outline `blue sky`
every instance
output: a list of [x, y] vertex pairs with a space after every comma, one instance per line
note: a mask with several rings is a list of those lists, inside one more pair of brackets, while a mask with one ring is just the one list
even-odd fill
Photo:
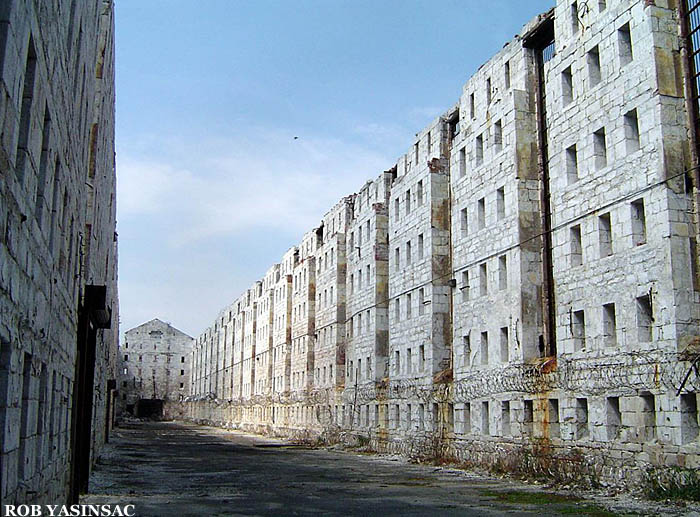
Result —
[[117, 143], [119, 266], [122, 332], [157, 316], [195, 337], [211, 323], [218, 312], [264, 274], [335, 202], [394, 164], [398, 156], [411, 148], [413, 135], [457, 101], [466, 80], [536, 15], [554, 6], [554, 0], [429, 1], [299, 0], [292, 1], [176, 0], [121, 0], [116, 5]]

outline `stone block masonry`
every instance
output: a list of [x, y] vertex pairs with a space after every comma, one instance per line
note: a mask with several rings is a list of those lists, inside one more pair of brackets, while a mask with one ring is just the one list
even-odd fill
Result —
[[114, 125], [114, 50], [113, 5], [111, 0], [84, 2], [33, 2], [26, 0], [6, 0], [0, 3], [0, 479], [0, 499], [4, 503], [59, 504], [77, 500], [78, 492], [85, 491], [90, 469], [110, 433], [116, 393], [118, 322]]
[[[137, 405], [144, 400], [158, 400], [163, 402], [163, 418], [184, 418], [184, 409], [183, 400], [190, 391], [192, 348], [194, 339], [159, 319], [155, 319], [126, 331], [123, 344], [120, 349], [119, 395], [118, 410], [136, 415]], [[223, 369], [224, 359], [223, 354], [217, 364], [222, 366], [219, 370], [219, 377], [224, 378]], [[225, 351], [231, 348], [224, 345], [219, 348]], [[226, 331], [220, 337], [226, 341]]]
[[[393, 166], [338, 203], [277, 266], [292, 275], [291, 321], [283, 297], [263, 317], [277, 323], [276, 336], [291, 335], [291, 354], [272, 354], [271, 376], [244, 363], [248, 356], [243, 344], [240, 393], [231, 397], [211, 388], [209, 341], [220, 329], [216, 323], [197, 340], [194, 363], [201, 364], [189, 398], [191, 419], [231, 427], [286, 435], [359, 438], [376, 448], [414, 456], [440, 456], [522, 472], [548, 472], [563, 480], [636, 484], [648, 468], [687, 467], [699, 465], [698, 378], [691, 365], [700, 355], [698, 238], [697, 84], [693, 81], [694, 63], [686, 59], [696, 43], [681, 36], [692, 30], [699, 1], [558, 0], [555, 8], [533, 20], [468, 80], [456, 104], [425, 127]], [[250, 323], [249, 305], [264, 297], [265, 279], [230, 307], [233, 317]], [[237, 326], [232, 341], [245, 343], [256, 327]], [[252, 369], [259, 382], [253, 392], [247, 388]]]

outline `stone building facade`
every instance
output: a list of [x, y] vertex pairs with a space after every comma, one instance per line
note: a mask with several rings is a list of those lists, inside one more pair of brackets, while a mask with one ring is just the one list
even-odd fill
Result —
[[[291, 331], [291, 369], [276, 367], [286, 356], [273, 356], [273, 371], [289, 373], [288, 390], [264, 389], [228, 398], [210, 389], [206, 366], [195, 371], [189, 417], [225, 426], [296, 436], [357, 439], [378, 449], [419, 456], [439, 455], [514, 471], [554, 473], [562, 479], [634, 483], [647, 471], [700, 466], [696, 360], [700, 357], [698, 237], [699, 230], [698, 85], [693, 57], [700, 49], [690, 33], [699, 27], [699, 0], [558, 0], [554, 9], [535, 18], [467, 81], [456, 104], [423, 129], [394, 166], [339, 202], [284, 260], [292, 260], [292, 321], [285, 320]], [[207, 361], [213, 352], [199, 345], [194, 351], [195, 361]], [[249, 294], [245, 303], [261, 303]], [[215, 324], [204, 335], [220, 332]], [[235, 315], [246, 309], [233, 305]]]
[[[159, 319], [155, 319], [126, 331], [120, 351], [119, 389], [121, 410], [139, 416], [155, 411], [155, 416], [161, 416], [165, 418], [182, 418], [184, 414], [183, 400], [190, 391], [191, 365], [193, 338]], [[155, 406], [148, 405], [148, 401], [159, 401]], [[221, 335], [221, 339], [225, 339], [225, 335]]]
[[118, 332], [117, 267], [114, 131], [114, 39], [112, 0], [85, 2], [33, 2], [25, 0], [8, 0], [0, 3], [0, 442], [0, 499], [5, 503], [63, 503], [77, 500], [78, 493], [86, 489], [90, 470], [109, 434], [114, 410]]

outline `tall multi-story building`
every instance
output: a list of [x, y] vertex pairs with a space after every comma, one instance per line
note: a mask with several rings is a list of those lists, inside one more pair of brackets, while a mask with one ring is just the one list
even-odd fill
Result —
[[314, 387], [325, 390], [327, 394], [343, 386], [345, 369], [346, 284], [346, 230], [352, 208], [352, 198], [344, 198], [325, 215], [317, 232], [316, 289], [315, 334], [313, 383]]
[[24, 0], [7, 0], [0, 4], [0, 432], [1, 500], [5, 503], [63, 503], [77, 500], [79, 492], [86, 490], [90, 469], [109, 433], [115, 403], [118, 330], [117, 271], [117, 242], [115, 230], [114, 76], [113, 3], [109, 0], [90, 2], [32, 2]]
[[120, 352], [119, 392], [121, 409], [136, 416], [172, 418], [183, 418], [183, 400], [190, 393], [191, 365], [193, 338], [159, 319], [153, 319], [126, 332]]
[[316, 259], [317, 237], [316, 232], [312, 230], [305, 234], [299, 247], [299, 260], [293, 271], [292, 294], [292, 338], [290, 380], [289, 378], [290, 394], [294, 402], [289, 408], [290, 415], [288, 420], [295, 425], [303, 421], [310, 408], [306, 396], [313, 387], [314, 355], [316, 336], [315, 328], [316, 300]]
[[[272, 377], [270, 392], [277, 398], [290, 391], [291, 368], [292, 310], [292, 282], [294, 267], [298, 259], [298, 249], [294, 246], [283, 256], [273, 294], [273, 320]], [[288, 408], [278, 404], [274, 404], [272, 410], [271, 423], [276, 425], [285, 422], [288, 416]]]
[[[395, 174], [391, 171], [382, 173], [376, 180], [367, 182], [356, 196], [352, 218], [348, 230], [347, 264], [346, 363], [345, 388], [351, 390], [347, 394], [348, 423], [368, 427], [379, 418], [379, 405], [374, 402], [374, 385], [388, 376], [388, 282], [388, 218], [389, 190]], [[344, 412], [339, 420], [335, 419], [339, 426], [343, 424]], [[363, 397], [354, 396], [363, 389]], [[334, 406], [334, 414], [338, 413]]]
[[[523, 470], [547, 466], [565, 476], [630, 483], [650, 468], [693, 467], [700, 461], [700, 425], [697, 395], [700, 381], [693, 367], [700, 356], [699, 266], [700, 198], [698, 40], [700, 0], [557, 0], [556, 7], [531, 21], [467, 81], [456, 104], [423, 129], [392, 168], [339, 202], [304, 239], [292, 275], [292, 351], [289, 390], [256, 399], [245, 393], [229, 403], [255, 417], [227, 421], [227, 425], [278, 432], [360, 436], [377, 449], [414, 454], [441, 454], [466, 461]], [[254, 416], [274, 403], [288, 418], [263, 422]], [[192, 392], [192, 416], [202, 407], [204, 392]]]
[[415, 421], [425, 428], [437, 416], [438, 406], [421, 397], [426, 385], [432, 385], [434, 375], [451, 368], [451, 294], [450, 191], [447, 152], [449, 132], [455, 129], [451, 117], [448, 123], [440, 119], [418, 134], [411, 150], [398, 161], [396, 178], [391, 186], [389, 205], [389, 376], [390, 387], [383, 425], [395, 433], [413, 433]]
[[[273, 369], [272, 352], [273, 347], [274, 289], [279, 277], [280, 264], [275, 264], [267, 272], [261, 284], [261, 294], [257, 300], [256, 333], [254, 358], [255, 378], [253, 394], [261, 396], [268, 395], [271, 391]], [[265, 408], [266, 418], [269, 408]]]

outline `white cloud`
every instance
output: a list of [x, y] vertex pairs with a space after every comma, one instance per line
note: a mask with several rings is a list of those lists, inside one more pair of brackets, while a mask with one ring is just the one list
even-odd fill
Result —
[[367, 180], [376, 177], [392, 164], [391, 159], [356, 145], [325, 137], [312, 137], [279, 132], [256, 130], [239, 137], [210, 139], [187, 143], [176, 142], [171, 139], [155, 142], [149, 155], [120, 152], [118, 163], [118, 210], [120, 242], [120, 289], [122, 332], [154, 317], [168, 320], [185, 332], [196, 334], [209, 324], [222, 307], [233, 300], [271, 265], [279, 261], [284, 249], [299, 242], [304, 232], [317, 226], [322, 216], [342, 197], [360, 189]]
[[[181, 245], [190, 244], [207, 237], [232, 235], [239, 231], [252, 228], [282, 228], [296, 231], [299, 235], [315, 226], [326, 211], [343, 196], [358, 190], [366, 180], [375, 177], [392, 163], [387, 158], [359, 147], [336, 140], [319, 137], [314, 138], [301, 136], [296, 140], [289, 134], [258, 131], [243, 139], [216, 140], [188, 146], [190, 158], [178, 164], [154, 158], [142, 159], [121, 156], [118, 165], [118, 201], [120, 222], [147, 216], [152, 219], [166, 218], [173, 222], [174, 232], [169, 235], [170, 244]], [[177, 156], [185, 155], [180, 148]]]

